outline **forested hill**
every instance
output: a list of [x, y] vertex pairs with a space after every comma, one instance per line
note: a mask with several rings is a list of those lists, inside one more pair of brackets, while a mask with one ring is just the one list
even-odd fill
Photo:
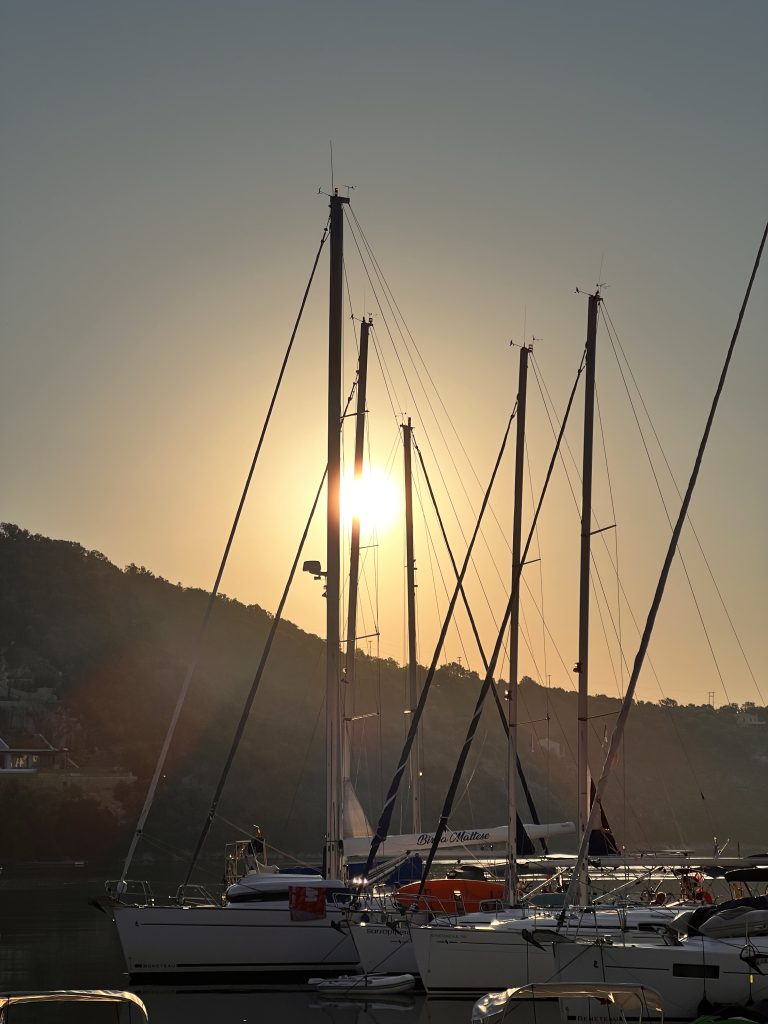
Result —
[[[7, 739], [25, 715], [25, 732], [41, 732], [53, 746], [66, 746], [81, 768], [123, 768], [139, 778], [116, 792], [124, 815], [96, 814], [76, 786], [55, 798], [36, 789], [33, 780], [2, 779], [3, 819], [17, 822], [0, 833], [0, 858], [44, 857], [49, 830], [56, 825], [58, 855], [90, 859], [122, 851], [156, 760], [207, 603], [207, 593], [172, 584], [133, 564], [121, 571], [100, 554], [71, 542], [50, 540], [6, 523], [0, 531], [0, 737]], [[656, 847], [710, 850], [714, 835], [747, 853], [768, 848], [768, 729], [766, 708], [677, 707], [672, 701], [659, 705], [641, 702], [631, 713], [624, 754], [607, 802], [614, 834], [630, 849]], [[320, 848], [324, 821], [324, 642], [283, 621], [208, 846], [212, 858], [237, 826], [260, 824], [271, 844], [296, 856], [314, 856]], [[145, 860], [181, 856], [195, 844], [271, 622], [267, 610], [219, 598], [142, 849]], [[521, 684], [521, 754], [542, 820], [574, 820], [575, 692], [543, 687], [526, 678]], [[353, 771], [359, 795], [370, 818], [376, 819], [405, 735], [405, 673], [401, 665], [360, 654], [354, 713], [362, 718], [354, 725]], [[426, 823], [434, 825], [481, 683], [476, 674], [451, 663], [438, 670], [423, 732]], [[488, 702], [451, 825], [464, 828], [504, 823], [506, 755], [498, 713]], [[597, 695], [591, 699], [593, 770], [598, 771], [619, 701]], [[406, 812], [392, 827], [410, 832]]]

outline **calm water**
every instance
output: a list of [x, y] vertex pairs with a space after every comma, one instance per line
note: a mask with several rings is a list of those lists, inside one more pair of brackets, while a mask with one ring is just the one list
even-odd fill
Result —
[[[88, 903], [103, 894], [102, 879], [84, 878], [78, 869], [57, 877], [14, 874], [12, 867], [0, 877], [0, 992], [72, 988], [128, 988], [128, 984], [116, 931], [109, 917]], [[426, 1000], [425, 996], [404, 994], [366, 1004], [351, 1000], [335, 1002], [319, 998], [314, 992], [291, 990], [251, 991], [238, 989], [219, 990], [135, 988], [148, 1007], [151, 1024], [250, 1024], [254, 1022], [279, 1021], [283, 1024], [334, 1022], [347, 1024], [469, 1024], [472, 1002]], [[118, 1018], [114, 1007], [71, 1006], [66, 1009], [14, 1008], [9, 1024], [56, 1021], [95, 1024], [130, 1020], [126, 1013]]]

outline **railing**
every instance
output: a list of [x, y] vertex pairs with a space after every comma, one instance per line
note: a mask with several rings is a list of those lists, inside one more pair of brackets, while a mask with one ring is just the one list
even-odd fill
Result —
[[175, 902], [181, 906], [196, 907], [222, 907], [222, 901], [211, 895], [203, 885], [197, 884], [187, 884], [179, 886], [176, 893]]
[[226, 886], [238, 883], [247, 873], [255, 871], [269, 871], [266, 853], [266, 846], [262, 840], [241, 840], [225, 844], [224, 878]]
[[123, 882], [119, 880], [106, 880], [105, 885], [105, 890], [110, 900], [120, 904], [150, 906], [155, 906], [155, 897], [149, 881], [127, 879]]

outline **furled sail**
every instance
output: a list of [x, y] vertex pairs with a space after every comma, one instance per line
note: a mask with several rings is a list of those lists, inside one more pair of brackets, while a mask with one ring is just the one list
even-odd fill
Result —
[[351, 780], [347, 778], [344, 782], [343, 805], [343, 831], [345, 850], [346, 851], [348, 841], [347, 837], [363, 839], [370, 845], [370, 837], [372, 833], [372, 828], [362, 807]]

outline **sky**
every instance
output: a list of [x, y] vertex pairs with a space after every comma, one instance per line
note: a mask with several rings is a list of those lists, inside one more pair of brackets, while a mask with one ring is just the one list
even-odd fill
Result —
[[[627, 380], [671, 517], [679, 505], [643, 406], [681, 488], [686, 483], [766, 219], [766, 7], [762, 0], [650, 2], [312, 3], [3, 0], [0, 6], [0, 113], [5, 154], [0, 169], [2, 519], [101, 551], [120, 566], [135, 563], [184, 586], [210, 588], [326, 219], [332, 142], [334, 184], [353, 199], [346, 230], [344, 393], [354, 381], [358, 318], [372, 313], [375, 343], [368, 402], [369, 456], [401, 485], [400, 423], [410, 415], [457, 559], [461, 560], [517, 393], [517, 342], [535, 340], [527, 426], [526, 530], [554, 442], [537, 380], [561, 417], [584, 347], [587, 290], [600, 283], [613, 330], [598, 330], [595, 522], [617, 528], [595, 537], [590, 680], [595, 692], [620, 693], [643, 624], [671, 533], [624, 384]], [[682, 538], [684, 565], [675, 565], [638, 693], [646, 700], [768, 702], [766, 592], [766, 280], [763, 266], [748, 310], [690, 514], [705, 557], [689, 527]], [[275, 609], [325, 462], [327, 259], [323, 254], [223, 585], [225, 594]], [[578, 649], [578, 471], [568, 455], [555, 473], [525, 578], [520, 673], [571, 688]], [[364, 527], [365, 569], [358, 634], [380, 633], [359, 645], [374, 654], [405, 661], [404, 538], [400, 519], [386, 530]], [[468, 589], [486, 648], [492, 648], [510, 577], [512, 449], [509, 445]], [[430, 663], [451, 573], [418, 473], [416, 521], [419, 661]], [[303, 574], [294, 583], [285, 616], [322, 636], [326, 614], [319, 585]], [[481, 667], [465, 616], [448, 633], [443, 658]], [[397, 304], [397, 316], [357, 254], [361, 226]], [[581, 460], [582, 390], [566, 435], [575, 463]], [[304, 557], [325, 559], [320, 518], [310, 532]], [[347, 463], [354, 447], [348, 422], [343, 443]]]

